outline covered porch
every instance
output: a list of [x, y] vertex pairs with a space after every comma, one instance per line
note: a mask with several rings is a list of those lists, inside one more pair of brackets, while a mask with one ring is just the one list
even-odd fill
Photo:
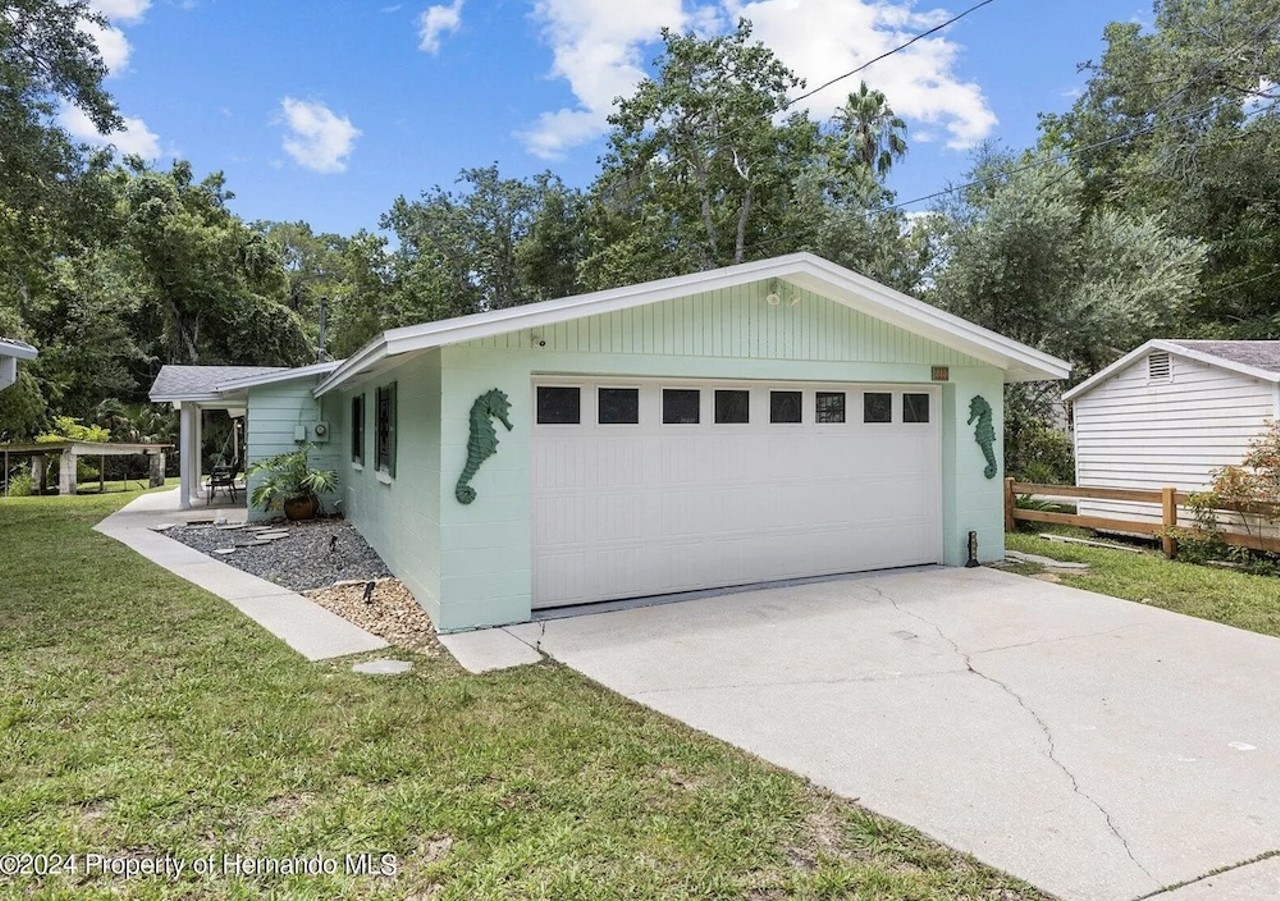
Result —
[[[179, 509], [185, 510], [224, 501], [243, 508], [246, 504], [244, 474], [245, 426], [249, 386], [258, 379], [289, 371], [282, 367], [165, 365], [151, 388], [150, 397], [154, 403], [170, 403], [179, 413]], [[209, 434], [218, 425], [219, 439], [215, 448], [209, 448]], [[220, 425], [213, 417], [221, 413], [230, 426]]]

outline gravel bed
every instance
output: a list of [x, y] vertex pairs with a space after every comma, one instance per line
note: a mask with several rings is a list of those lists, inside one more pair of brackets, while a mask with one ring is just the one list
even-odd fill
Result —
[[[272, 528], [288, 534], [270, 543], [244, 546], [248, 542], [256, 540], [254, 529], [267, 524], [253, 523], [241, 528], [222, 528], [215, 526], [177, 526], [163, 533], [169, 537], [211, 556], [215, 559], [295, 591], [323, 588], [345, 580], [370, 580], [389, 576], [390, 572], [377, 554], [354, 528], [339, 516], [296, 523], [271, 523]], [[229, 554], [217, 553], [232, 548]]]
[[370, 601], [364, 601], [365, 583], [339, 584], [327, 588], [304, 592], [309, 598], [338, 615], [397, 646], [432, 656], [438, 655], [441, 651], [433, 624], [409, 591], [402, 583], [394, 579], [376, 580]]

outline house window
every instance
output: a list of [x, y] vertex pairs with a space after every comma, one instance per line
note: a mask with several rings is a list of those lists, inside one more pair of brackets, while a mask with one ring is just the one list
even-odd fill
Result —
[[603, 424], [639, 424], [639, 390], [634, 388], [602, 388], [598, 388], [598, 423]]
[[696, 424], [700, 422], [700, 391], [696, 389], [663, 389], [663, 424]]
[[351, 446], [351, 460], [355, 463], [363, 465], [365, 457], [365, 438], [364, 434], [365, 422], [365, 395], [362, 393], [351, 398], [351, 420], [350, 424]]
[[538, 424], [579, 424], [581, 420], [581, 393], [579, 387], [539, 386], [537, 390], [537, 415], [536, 420]]
[[844, 392], [816, 392], [815, 399], [815, 421], [819, 423], [844, 423], [846, 419], [846, 396]]
[[929, 404], [930, 398], [927, 393], [903, 393], [903, 423], [929, 423]]
[[866, 392], [864, 396], [864, 423], [888, 423], [892, 421], [892, 393]]
[[770, 423], [802, 423], [802, 393], [798, 391], [771, 391], [770, 396]]
[[1160, 351], [1149, 354], [1148, 359], [1148, 380], [1154, 382], [1166, 382], [1171, 380], [1171, 358], [1167, 352]]
[[376, 411], [375, 454], [377, 468], [394, 478], [395, 472], [396, 452], [397, 382], [376, 388]]
[[737, 424], [749, 422], [749, 390], [716, 390], [714, 394], [715, 405], [715, 423], [720, 424]]

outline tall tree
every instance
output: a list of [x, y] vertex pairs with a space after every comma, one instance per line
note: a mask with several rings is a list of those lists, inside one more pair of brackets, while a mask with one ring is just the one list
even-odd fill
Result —
[[176, 161], [167, 173], [151, 169], [134, 157], [119, 174], [127, 239], [139, 265], [153, 332], [161, 337], [157, 355], [164, 361], [187, 363], [246, 363], [286, 365], [309, 362], [312, 354], [299, 316], [285, 304], [288, 282], [277, 247], [231, 212], [226, 204], [232, 197], [220, 172], [196, 182], [190, 163]]
[[655, 62], [655, 74], [641, 83], [632, 96], [620, 100], [611, 121], [610, 148], [593, 194], [597, 204], [595, 240], [586, 278], [595, 284], [629, 278], [611, 244], [640, 228], [647, 234], [633, 241], [641, 273], [656, 261], [677, 272], [691, 263], [703, 269], [745, 261], [753, 243], [771, 241], [770, 252], [780, 252], [774, 244], [787, 238], [778, 228], [793, 197], [793, 183], [817, 145], [817, 125], [800, 113], [777, 120], [787, 108], [787, 92], [803, 82], [762, 44], [751, 39], [751, 23], [742, 19], [733, 33], [709, 38], [663, 30], [664, 50]]
[[842, 106], [838, 108], [834, 117], [837, 145], [843, 165], [857, 164], [880, 179], [887, 176], [894, 163], [904, 157], [907, 151], [905, 122], [895, 115], [884, 94], [869, 87], [864, 80], [856, 92], [851, 92]]
[[1160, 214], [1173, 232], [1201, 240], [1209, 247], [1202, 293], [1190, 303], [1176, 329], [1183, 334], [1280, 338], [1280, 313], [1273, 301], [1280, 279], [1280, 138], [1280, 0], [1246, 0], [1206, 3], [1201, 0], [1166, 0], [1157, 4], [1154, 28], [1148, 30], [1132, 23], [1114, 23], [1105, 30], [1107, 48], [1101, 59], [1084, 67], [1090, 76], [1086, 91], [1067, 114], [1042, 117], [1043, 145], [1051, 151], [1065, 151], [1083, 179], [1089, 207]]

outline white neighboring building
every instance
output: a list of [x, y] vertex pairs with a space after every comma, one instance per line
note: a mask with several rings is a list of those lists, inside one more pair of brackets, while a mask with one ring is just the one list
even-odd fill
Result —
[[17, 382], [17, 365], [19, 361], [29, 361], [37, 358], [37, 350], [32, 346], [20, 341], [0, 337], [0, 391]]
[[[1150, 340], [1064, 395], [1073, 406], [1076, 482], [1079, 486], [1154, 489], [1172, 485], [1183, 492], [1209, 489], [1214, 469], [1241, 462], [1251, 439], [1261, 434], [1271, 421], [1280, 418], [1280, 341]], [[1160, 511], [1156, 504], [1080, 501], [1080, 514], [1161, 522]]]

